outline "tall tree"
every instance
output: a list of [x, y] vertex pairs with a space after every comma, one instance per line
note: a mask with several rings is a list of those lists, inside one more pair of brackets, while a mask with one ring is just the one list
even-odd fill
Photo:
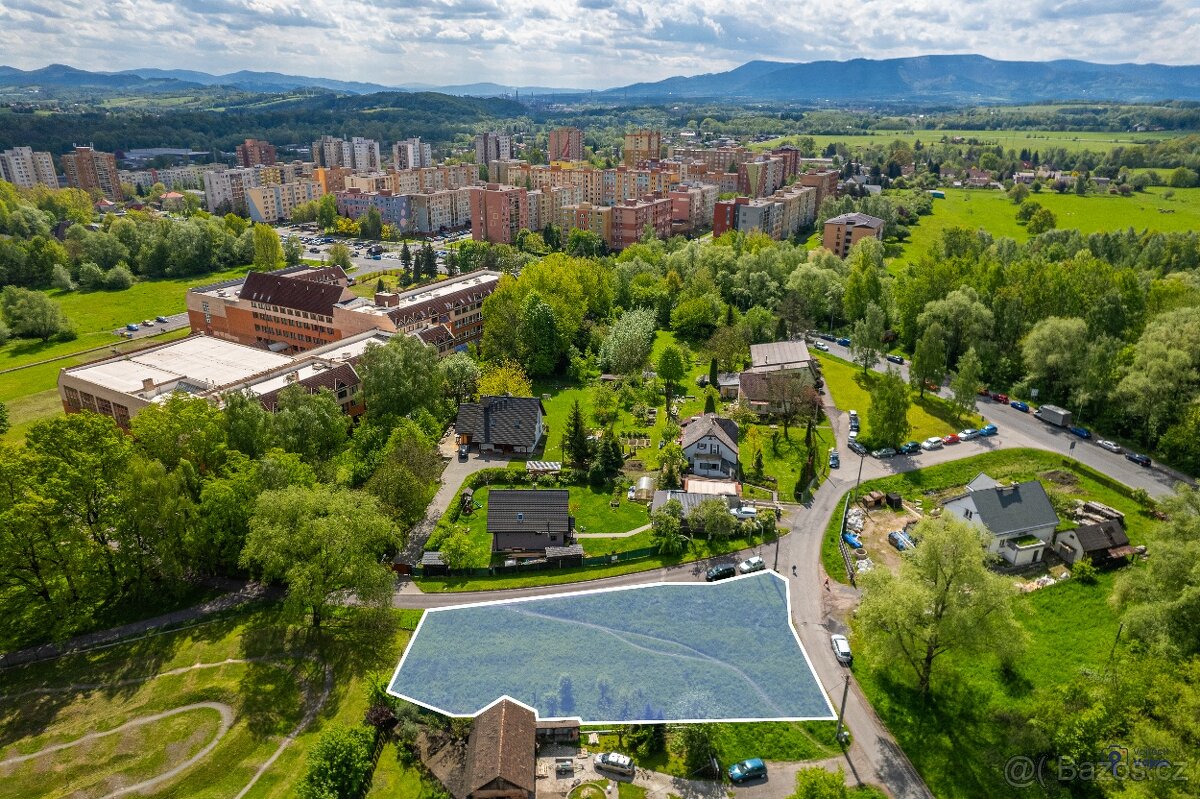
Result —
[[923, 520], [913, 532], [922, 544], [902, 559], [898, 569], [876, 569], [863, 577], [864, 596], [856, 614], [867, 646], [877, 652], [878, 662], [902, 663], [914, 673], [919, 692], [929, 695], [934, 667], [944, 653], [954, 652], [961, 656], [991, 653], [1011, 658], [1021, 642], [1021, 631], [1011, 608], [1014, 594], [1010, 580], [987, 569], [982, 536], [978, 528], [947, 513], [939, 518]]
[[961, 358], [958, 365], [958, 369], [953, 378], [951, 384], [954, 405], [960, 415], [965, 415], [974, 411], [978, 391], [981, 385], [982, 377], [982, 364], [974, 349], [970, 348]]
[[360, 359], [360, 370], [363, 376], [363, 394], [368, 416], [373, 422], [387, 426], [418, 409], [433, 409], [442, 392], [441, 375], [437, 367], [437, 352], [413, 336], [399, 335], [392, 337], [384, 346], [369, 346]]
[[318, 202], [317, 222], [322, 228], [327, 231], [335, 227], [338, 217], [336, 201], [336, 197], [331, 193], [322, 196]]
[[352, 595], [359, 604], [382, 607], [391, 599], [393, 578], [391, 570], [380, 557], [400, 544], [394, 528], [373, 496], [321, 484], [305, 488], [292, 487], [260, 494], [240, 562], [264, 578], [283, 582], [287, 586], [289, 606], [307, 613], [313, 626], [319, 628], [335, 598]]
[[165, 402], [151, 404], [138, 413], [131, 422], [131, 432], [148, 457], [160, 461], [169, 470], [175, 470], [184, 459], [201, 472], [209, 472], [219, 467], [224, 459], [227, 446], [225, 420], [220, 411], [205, 399], [180, 393], [172, 393]]
[[332, 391], [324, 387], [315, 393], [311, 393], [301, 385], [290, 385], [279, 394], [274, 426], [280, 446], [286, 451], [299, 454], [310, 460], [324, 460], [332, 456], [346, 442], [351, 423], [350, 417], [343, 411]]
[[854, 361], [862, 366], [864, 375], [877, 363], [885, 350], [883, 342], [884, 330], [886, 322], [883, 310], [877, 304], [869, 303], [866, 308], [863, 317], [856, 322], [853, 329], [851, 347], [851, 354]]
[[334, 243], [330, 248], [328, 252], [328, 263], [333, 266], [338, 266], [345, 270], [351, 269], [353, 265], [351, 253], [348, 247], [345, 243], [339, 241]]
[[9, 285], [5, 287], [0, 295], [0, 305], [11, 329], [13, 335], [20, 337], [35, 338], [45, 342], [67, 327], [68, 323], [58, 304], [43, 293]]
[[894, 370], [889, 368], [884, 374], [877, 378], [871, 390], [869, 407], [866, 420], [871, 439], [877, 443], [890, 447], [897, 447], [906, 439], [911, 429], [907, 414], [910, 404], [909, 390], [902, 377]]
[[245, 454], [252, 459], [257, 459], [266, 453], [272, 446], [274, 439], [274, 419], [271, 413], [264, 408], [257, 396], [249, 392], [231, 391], [222, 397], [224, 426], [229, 447]]
[[592, 448], [582, 411], [578, 399], [573, 404], [564, 429], [561, 445], [565, 461], [572, 467], [579, 470], [586, 469], [592, 454]]
[[483, 396], [500, 396], [509, 395], [519, 397], [527, 397], [532, 396], [532, 383], [521, 366], [513, 361], [502, 361], [498, 362], [489, 362], [484, 368], [478, 383], [478, 395]]
[[946, 350], [945, 333], [940, 323], [931, 321], [917, 343], [909, 369], [910, 379], [919, 392], [919, 396], [923, 398], [928, 383], [939, 387], [946, 375]]
[[624, 375], [640, 374], [642, 368], [652, 351], [658, 314], [651, 308], [639, 308], [624, 312], [613, 325], [601, 344], [599, 358], [601, 368], [608, 372]]
[[521, 311], [519, 323], [519, 338], [522, 361], [527, 373], [532, 377], [546, 376], [553, 373], [557, 364], [559, 349], [557, 321], [554, 310], [541, 296], [538, 292], [534, 291], [527, 296]]
[[295, 235], [289, 235], [282, 245], [282, 252], [285, 263], [289, 266], [295, 266], [301, 263], [303, 256], [303, 246], [299, 238]]
[[443, 465], [437, 446], [415, 422], [406, 419], [392, 431], [383, 460], [366, 484], [367, 490], [374, 494], [404, 525], [413, 525], [422, 518], [437, 489]]
[[455, 352], [441, 359], [438, 363], [438, 367], [446, 395], [454, 399], [455, 406], [475, 396], [481, 375], [481, 369], [474, 359], [464, 352]]
[[283, 256], [283, 252], [278, 235], [271, 226], [261, 223], [256, 223], [253, 228], [254, 256], [253, 264], [256, 269], [266, 271], [276, 269]]
[[359, 221], [360, 234], [362, 238], [373, 240], [381, 240], [383, 229], [383, 222], [379, 210], [371, 206]]
[[681, 381], [686, 374], [686, 367], [683, 354], [677, 345], [669, 345], [660, 352], [656, 367], [657, 375], [664, 383], [667, 406], [670, 406], [673, 388]]
[[403, 282], [407, 283], [412, 281], [412, 276], [413, 256], [406, 240], [402, 245], [400, 253], [400, 260], [403, 272]]

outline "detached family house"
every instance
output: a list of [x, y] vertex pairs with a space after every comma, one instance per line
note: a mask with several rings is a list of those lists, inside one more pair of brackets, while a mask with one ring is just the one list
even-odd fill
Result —
[[1055, 550], [1067, 564], [1072, 565], [1084, 558], [1090, 559], [1093, 564], [1100, 568], [1118, 565], [1135, 552], [1119, 519], [1107, 519], [1103, 521], [1084, 524], [1070, 530], [1060, 531], [1055, 538]]
[[687, 459], [689, 470], [694, 474], [703, 476], [736, 478], [739, 470], [739, 437], [737, 424], [731, 420], [711, 414], [706, 414], [683, 421], [680, 444]]
[[991, 535], [987, 548], [990, 553], [999, 555], [1012, 564], [1020, 566], [1041, 561], [1047, 547], [1052, 544], [1059, 519], [1043, 486], [1037, 480], [1003, 486], [985, 474], [980, 474], [968, 484], [966, 493], [942, 503], [944, 510], [978, 526]]
[[[804, 341], [778, 341], [751, 346], [751, 367], [739, 375], [739, 398], [760, 417], [781, 413], [784, 409], [783, 404], [797, 401], [799, 387], [806, 385], [817, 385], [817, 377], [813, 360]], [[781, 385], [782, 381], [791, 381], [791, 385]]]
[[546, 432], [544, 422], [545, 410], [540, 399], [531, 397], [485, 396], [475, 403], [462, 403], [459, 407], [455, 427], [459, 443], [477, 446], [480, 452], [496, 452], [518, 454], [531, 454], [536, 450]]
[[465, 769], [462, 783], [454, 793], [456, 799], [533, 799], [536, 787], [536, 745], [537, 721], [533, 711], [505, 698], [479, 714], [474, 721], [468, 742]]
[[492, 552], [544, 553], [548, 549], [567, 547], [573, 542], [574, 520], [569, 511], [569, 491], [564, 489], [540, 490], [523, 489], [501, 490], [489, 491], [487, 499], [487, 530], [493, 539]]

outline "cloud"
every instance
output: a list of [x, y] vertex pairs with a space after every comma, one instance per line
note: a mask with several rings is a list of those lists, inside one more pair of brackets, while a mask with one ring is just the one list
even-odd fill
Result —
[[[803, 5], [775, 0], [674, 0], [669, 4], [656, 0], [308, 0], [112, 0], [97, 4], [76, 0], [0, 0], [0, 61], [29, 70], [56, 61], [88, 69], [115, 70], [142, 67], [185, 68], [218, 73], [249, 69], [400, 85], [466, 83], [487, 80], [509, 84], [601, 88], [686, 74], [721, 71], [755, 59], [794, 61], [888, 58], [931, 53], [977, 53], [1000, 59], [1076, 58], [1106, 62], [1195, 63], [1193, 42], [1200, 36], [1200, 6], [1193, 0], [897, 0], [807, 0]], [[1136, 13], [1137, 35], [1128, 33]]]

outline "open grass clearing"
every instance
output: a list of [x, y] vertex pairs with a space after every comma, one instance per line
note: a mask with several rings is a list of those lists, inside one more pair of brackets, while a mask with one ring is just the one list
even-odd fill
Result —
[[777, 138], [754, 144], [753, 149], [771, 149], [790, 143], [795, 145], [800, 138], [812, 138], [820, 150], [832, 143], [841, 143], [852, 149], [864, 146], [886, 147], [898, 139], [911, 144], [918, 140], [926, 145], [957, 137], [1020, 151], [1024, 149], [1043, 151], [1053, 148], [1062, 148], [1071, 152], [1086, 150], [1106, 153], [1114, 147], [1149, 143], [1187, 134], [1192, 131], [1169, 132], [1130, 132], [1038, 130], [964, 130], [960, 129], [900, 130], [879, 129], [838, 134], [796, 134]]
[[397, 746], [390, 742], [384, 745], [377, 762], [367, 799], [444, 799], [446, 795], [445, 790], [437, 780], [428, 775], [422, 767], [414, 762], [403, 762], [399, 756]]

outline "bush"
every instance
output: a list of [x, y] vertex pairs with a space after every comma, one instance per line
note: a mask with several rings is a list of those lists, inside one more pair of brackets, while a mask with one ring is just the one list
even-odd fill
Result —
[[1072, 569], [1072, 577], [1085, 585], [1095, 585], [1098, 580], [1098, 572], [1092, 561], [1088, 558], [1083, 558], [1075, 563]]
[[104, 289], [112, 291], [119, 291], [129, 289], [133, 284], [134, 278], [128, 267], [123, 264], [119, 264], [106, 274], [104, 280]]
[[301, 799], [337, 799], [360, 796], [370, 777], [373, 767], [372, 753], [375, 736], [374, 731], [364, 726], [349, 728], [335, 725], [325, 730], [309, 752], [306, 773], [297, 792]]

